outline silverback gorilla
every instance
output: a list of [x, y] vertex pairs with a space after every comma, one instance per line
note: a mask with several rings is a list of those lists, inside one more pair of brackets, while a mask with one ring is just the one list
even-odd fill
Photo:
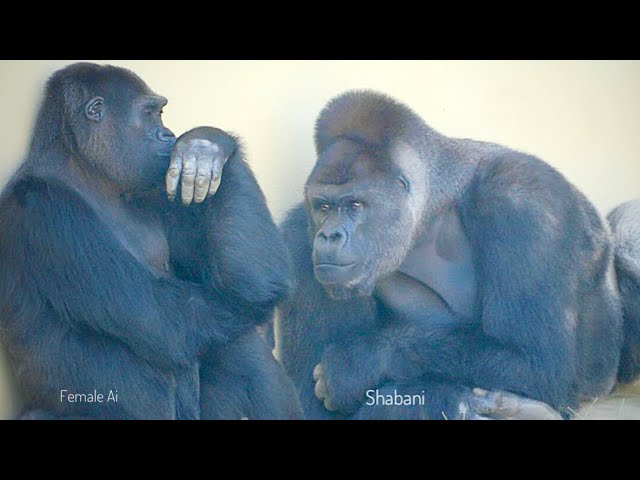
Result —
[[281, 305], [277, 334], [277, 353], [299, 390], [306, 418], [469, 419], [558, 418], [582, 398], [606, 394], [614, 386], [622, 344], [622, 315], [613, 266], [613, 249], [609, 227], [586, 198], [553, 168], [537, 158], [495, 144], [445, 137], [432, 129], [406, 106], [376, 92], [354, 91], [338, 96], [325, 107], [316, 123], [317, 162], [305, 186], [305, 202], [290, 212], [282, 227], [294, 264], [296, 285], [292, 296]]
[[[166, 99], [153, 93], [139, 77], [125, 69], [82, 63], [58, 71], [49, 79], [26, 160], [0, 197], [0, 332], [26, 405], [25, 418], [298, 418], [301, 414], [294, 388], [255, 328], [270, 318], [276, 303], [286, 295], [291, 285], [287, 255], [257, 182], [244, 160], [236, 138], [209, 126], [194, 129], [177, 139], [162, 123], [161, 116]], [[182, 202], [170, 202], [179, 190]]]
[[618, 376], [619, 381], [626, 383], [635, 380], [640, 370], [640, 198], [619, 206], [608, 215], [608, 219], [614, 234], [616, 252], [615, 263], [618, 283], [622, 301], [624, 321], [624, 336], [625, 340], [621, 354]]

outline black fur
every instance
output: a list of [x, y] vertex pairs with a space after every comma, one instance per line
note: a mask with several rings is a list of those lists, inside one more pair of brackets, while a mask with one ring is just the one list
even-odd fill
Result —
[[[27, 418], [266, 418], [295, 418], [300, 414], [294, 389], [254, 328], [270, 319], [275, 303], [286, 295], [290, 284], [287, 254], [258, 185], [237, 143], [224, 169], [222, 182], [216, 195], [201, 204], [186, 207], [168, 201], [161, 187], [168, 163], [165, 149], [176, 141], [158, 120], [150, 120], [165, 138], [159, 147], [152, 131], [133, 137], [136, 126], [128, 123], [127, 113], [140, 95], [153, 95], [144, 82], [128, 70], [78, 63], [54, 74], [48, 83], [28, 157], [0, 198], [0, 334], [24, 398]], [[128, 211], [145, 219], [157, 218], [169, 245], [170, 271], [160, 274], [123, 247], [118, 234], [105, 220], [96, 193], [78, 190], [68, 163], [70, 158], [109, 187], [107, 197], [124, 201]], [[118, 402], [71, 403], [60, 400], [61, 389], [73, 393], [118, 391]], [[93, 123], [85, 118], [85, 103], [97, 95], [104, 99], [105, 117]], [[231, 404], [213, 393], [217, 391], [241, 391]]]
[[[300, 391], [306, 418], [428, 418], [457, 417], [457, 409], [473, 387], [508, 391], [548, 403], [555, 408], [575, 407], [579, 399], [607, 393], [614, 384], [622, 341], [622, 325], [619, 298], [613, 279], [613, 252], [609, 228], [589, 202], [561, 174], [537, 158], [498, 145], [446, 137], [429, 128], [411, 109], [379, 93], [356, 91], [337, 97], [324, 108], [316, 124], [317, 164], [307, 182], [305, 204], [293, 209], [281, 227], [294, 262], [296, 285], [293, 295], [281, 305], [278, 347], [282, 362]], [[432, 221], [448, 209], [457, 213], [471, 250], [476, 300], [468, 312], [455, 308], [454, 302], [441, 309], [441, 301], [401, 322], [376, 295], [380, 280], [398, 270], [421, 236], [427, 235]], [[376, 207], [367, 210], [362, 221], [336, 227], [358, 253], [367, 276], [339, 289], [332, 283], [322, 286], [314, 272], [314, 249], [323, 220], [308, 195], [327, 184], [367, 191]], [[428, 404], [422, 409], [367, 408], [363, 403], [366, 388], [394, 389], [410, 392], [425, 390]], [[314, 395], [313, 367], [322, 361], [336, 413], [329, 412]], [[398, 175], [407, 176], [407, 194], [398, 189]], [[354, 152], [360, 152], [360, 160], [353, 161]], [[412, 216], [402, 213], [412, 208]]]
[[640, 372], [640, 198], [619, 206], [607, 216], [614, 233], [616, 252], [615, 261], [618, 284], [621, 295], [624, 318], [624, 344], [621, 356], [618, 377], [619, 381], [627, 383], [636, 380]]

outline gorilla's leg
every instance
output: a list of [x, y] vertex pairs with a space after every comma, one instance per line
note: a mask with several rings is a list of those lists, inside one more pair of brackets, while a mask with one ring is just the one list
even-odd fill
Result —
[[279, 363], [274, 358], [270, 348], [257, 332], [252, 332], [223, 348], [212, 351], [201, 361], [200, 379], [201, 391], [201, 419], [300, 419], [302, 415], [297, 393], [292, 383]]
[[17, 417], [17, 420], [93, 420], [96, 418], [88, 417], [82, 417], [75, 415], [70, 416], [66, 415], [57, 415], [51, 412], [42, 410], [31, 410], [23, 413]]
[[[119, 342], [84, 331], [79, 332], [61, 326], [49, 318], [49, 322], [37, 322], [42, 325], [41, 336], [47, 339], [46, 346], [39, 342], [32, 341], [23, 346], [23, 356], [15, 363], [19, 368], [20, 389], [24, 396], [26, 410], [33, 410], [26, 414], [25, 418], [83, 418], [106, 419], [176, 419], [176, 382], [173, 376], [162, 373], [135, 355], [125, 346]], [[102, 401], [70, 400], [74, 394], [91, 394], [95, 392], [103, 395]]]
[[625, 383], [635, 381], [640, 373], [640, 199], [636, 199], [616, 207], [607, 217], [612, 228], [615, 240], [615, 265], [624, 318], [624, 343], [621, 354], [618, 376], [619, 381]]
[[640, 268], [634, 271], [622, 268], [618, 262], [618, 283], [623, 303], [624, 315], [624, 344], [622, 349], [618, 377], [619, 381], [625, 383], [631, 382], [637, 379], [640, 372]]
[[16, 418], [19, 420], [58, 420], [67, 419], [66, 417], [62, 417], [54, 414], [50, 412], [41, 410], [31, 410], [21, 414]]
[[176, 418], [182, 420], [196, 420], [200, 419], [200, 410], [199, 399], [200, 395], [199, 374], [199, 367], [196, 363], [192, 368], [187, 369], [183, 372], [174, 376], [175, 380], [176, 396]]
[[[598, 280], [595, 287], [587, 291], [580, 296], [578, 318], [574, 318], [575, 312], [567, 312], [568, 322], [574, 323], [578, 320], [576, 332], [576, 343], [581, 347], [578, 351], [577, 371], [578, 391], [583, 399], [590, 399], [609, 394], [615, 384], [623, 341], [622, 334], [622, 314], [619, 298], [615, 289], [615, 284], [611, 278], [607, 280]], [[611, 268], [605, 275], [613, 278], [615, 274]], [[577, 409], [578, 405], [568, 405]]]

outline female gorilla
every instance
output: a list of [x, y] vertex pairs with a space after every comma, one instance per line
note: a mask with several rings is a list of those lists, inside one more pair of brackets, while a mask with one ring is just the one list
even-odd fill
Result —
[[[161, 112], [167, 100], [153, 93], [141, 79], [125, 69], [83, 63], [67, 67], [50, 77], [36, 124], [28, 157], [0, 197], [0, 322], [2, 337], [30, 417], [149, 418], [297, 418], [300, 412], [292, 385], [256, 332], [256, 327], [269, 319], [275, 303], [286, 295], [290, 284], [286, 252], [258, 187], [235, 138], [215, 128], [196, 128], [177, 139], [162, 125]], [[164, 175], [170, 200], [180, 191], [182, 204], [168, 202], [162, 188]]]

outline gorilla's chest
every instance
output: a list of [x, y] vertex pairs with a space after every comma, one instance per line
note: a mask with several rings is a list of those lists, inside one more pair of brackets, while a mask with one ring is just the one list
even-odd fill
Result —
[[[471, 247], [456, 209], [452, 208], [445, 211], [432, 221], [423, 237], [409, 254], [399, 270], [402, 274], [406, 275], [405, 282], [413, 280], [427, 287], [422, 295], [414, 294], [414, 300], [419, 300], [420, 295], [424, 297], [423, 301], [435, 292], [447, 305], [451, 310], [465, 318], [471, 318], [476, 298], [476, 276], [473, 260]], [[414, 292], [419, 292], [418, 285], [414, 284], [412, 288]]]
[[148, 214], [140, 214], [132, 210], [130, 211], [123, 211], [109, 212], [105, 218], [115, 236], [122, 246], [141, 263], [157, 273], [163, 273], [170, 272], [169, 247], [165, 229], [161, 219]]

